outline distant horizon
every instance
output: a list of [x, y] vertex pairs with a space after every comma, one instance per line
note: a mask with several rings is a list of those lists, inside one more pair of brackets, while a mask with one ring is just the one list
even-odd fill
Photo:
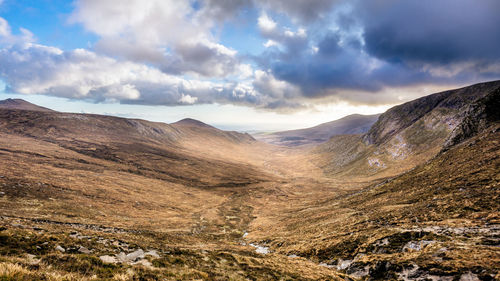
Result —
[[[131, 119], [140, 119], [153, 122], [160, 122], [170, 124], [185, 119], [194, 119], [202, 122], [222, 130], [243, 132], [252, 134], [267, 133], [272, 133], [284, 131], [305, 129], [310, 128], [330, 122], [338, 120], [351, 115], [362, 115], [366, 116], [373, 115], [382, 114], [392, 107], [402, 104], [408, 101], [382, 107], [382, 111], [369, 113], [363, 112], [354, 112], [324, 120], [319, 123], [312, 123], [308, 122], [293, 126], [287, 123], [278, 124], [266, 122], [262, 123], [254, 123], [250, 122], [237, 124], [213, 122], [205, 119], [206, 116], [210, 117], [210, 115], [203, 115], [199, 116], [186, 114], [182, 106], [167, 106], [123, 105], [115, 104], [116, 109], [120, 109], [124, 106], [130, 106], [136, 110], [141, 108], [145, 111], [140, 111], [143, 115], [128, 112], [118, 113], [108, 112], [102, 109], [102, 104], [79, 101], [73, 101], [63, 98], [53, 97], [42, 95], [31, 95], [13, 94], [1, 93], [0, 100], [13, 99], [21, 99], [39, 106], [45, 107], [59, 112], [68, 113], [75, 113], [105, 115]], [[170, 114], [168, 118], [164, 118], [158, 115], [148, 115], [147, 109], [157, 109], [157, 112], [162, 112], [161, 109], [168, 110], [173, 110], [175, 114]], [[220, 107], [223, 105], [214, 104], [203, 106], [216, 107]], [[441, 90], [423, 95], [421, 97], [441, 92]], [[461, 86], [455, 88], [443, 89], [443, 91], [461, 88]], [[279, 114], [283, 117], [288, 118], [288, 114]], [[497, 80], [479, 82], [482, 83], [492, 82]], [[94, 109], [96, 111], [89, 111], [89, 107]], [[73, 110], [66, 109], [69, 105]], [[234, 112], [226, 112], [231, 114]], [[470, 85], [463, 85], [465, 87]]]
[[[236, 125], [221, 123], [213, 123], [200, 118], [196, 118], [192, 116], [183, 115], [182, 111], [178, 113], [180, 115], [174, 115], [173, 119], [166, 120], [144, 117], [126, 113], [121, 114], [106, 112], [91, 112], [83, 110], [74, 110], [58, 109], [52, 105], [62, 106], [66, 105], [89, 106], [95, 105], [93, 103], [61, 101], [56, 103], [54, 103], [54, 100], [60, 100], [60, 98], [49, 97], [45, 96], [38, 96], [30, 95], [28, 96], [16, 94], [4, 94], [0, 96], [0, 100], [13, 99], [20, 99], [36, 105], [48, 108], [58, 112], [67, 113], [92, 114], [111, 116], [132, 119], [140, 119], [153, 122], [160, 122], [170, 124], [188, 118], [197, 120], [222, 130], [243, 132], [252, 134], [259, 133], [271, 133], [275, 132], [309, 128], [329, 122], [338, 120], [351, 115], [371, 115], [382, 114], [385, 110], [381, 112], [369, 114], [357, 113], [350, 113], [334, 119], [311, 125], [308, 123], [302, 126], [297, 126], [293, 127], [284, 125], [286, 126], [264, 124], [260, 124], [264, 128], [258, 128], [259, 124], [240, 124]], [[162, 107], [168, 109], [172, 109], [172, 107], [158, 106], [146, 106], [149, 107]], [[269, 129], [265, 129], [266, 125], [267, 125]]]

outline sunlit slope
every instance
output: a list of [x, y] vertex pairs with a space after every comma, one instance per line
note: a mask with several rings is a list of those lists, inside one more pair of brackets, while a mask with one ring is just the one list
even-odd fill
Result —
[[367, 115], [353, 114], [334, 121], [325, 123], [309, 128], [271, 133], [261, 133], [254, 135], [257, 139], [271, 144], [287, 146], [316, 145], [328, 141], [332, 136], [350, 134], [359, 134], [366, 133], [377, 120], [380, 114], [372, 115]]

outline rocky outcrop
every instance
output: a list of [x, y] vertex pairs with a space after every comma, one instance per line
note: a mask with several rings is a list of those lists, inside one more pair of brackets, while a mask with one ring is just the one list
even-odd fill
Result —
[[392, 108], [380, 116], [378, 120], [363, 138], [366, 143], [379, 145], [387, 141], [391, 138], [430, 114], [443, 115], [443, 114], [452, 115], [458, 120], [462, 120], [477, 108], [471, 107], [471, 105], [500, 89], [500, 81], [494, 81], [492, 82], [482, 83], [459, 89], [442, 92], [423, 97]]
[[464, 116], [462, 120], [451, 133], [444, 146], [444, 150], [448, 149], [452, 146], [457, 144], [473, 136], [486, 129], [491, 123], [500, 121], [500, 88], [498, 88], [470, 105], [464, 110]]

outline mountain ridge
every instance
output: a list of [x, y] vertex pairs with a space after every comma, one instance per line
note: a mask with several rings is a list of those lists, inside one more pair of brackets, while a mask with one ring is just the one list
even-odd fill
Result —
[[322, 144], [315, 148], [317, 155], [322, 155], [321, 165], [327, 174], [342, 176], [357, 174], [361, 171], [370, 171], [365, 174], [379, 177], [383, 175], [390, 177], [399, 174], [427, 161], [442, 151], [471, 137], [485, 129], [488, 125], [498, 120], [498, 114], [496, 109], [498, 105], [500, 86], [500, 80], [471, 85], [467, 87], [436, 93], [393, 107], [381, 115], [365, 135], [334, 136], [329, 142]]
[[254, 136], [259, 140], [273, 144], [279, 145], [290, 146], [313, 145], [323, 143], [327, 141], [332, 137], [337, 135], [354, 134], [361, 134], [367, 132], [370, 128], [377, 120], [380, 114], [370, 115], [352, 114], [339, 119], [320, 124], [309, 128], [300, 129], [269, 133], [255, 134]]

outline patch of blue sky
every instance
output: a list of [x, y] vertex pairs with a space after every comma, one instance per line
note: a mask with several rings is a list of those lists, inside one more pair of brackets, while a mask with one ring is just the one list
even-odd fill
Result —
[[258, 12], [254, 9], [243, 9], [234, 20], [226, 22], [222, 27], [218, 35], [221, 44], [238, 51], [239, 54], [243, 56], [248, 55], [257, 55], [262, 53], [265, 48], [263, 45], [266, 40], [260, 35], [257, 25]]
[[98, 37], [92, 33], [85, 31], [81, 25], [69, 23], [68, 18], [74, 8], [73, 1], [69, 0], [4, 0], [0, 9], [0, 16], [9, 22], [13, 34], [20, 34], [20, 28], [26, 29], [33, 33], [36, 39], [37, 43], [60, 48], [64, 50], [69, 50], [77, 48], [87, 48], [97, 41]]

